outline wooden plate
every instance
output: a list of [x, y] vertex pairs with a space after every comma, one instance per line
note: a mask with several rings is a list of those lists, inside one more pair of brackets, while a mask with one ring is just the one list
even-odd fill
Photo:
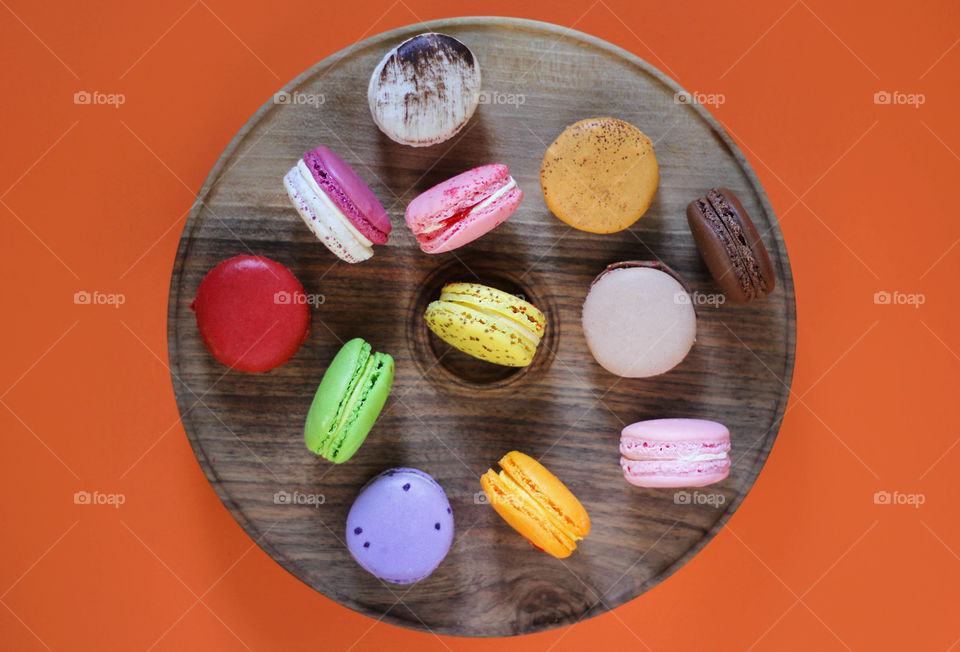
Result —
[[[258, 545], [302, 581], [343, 605], [395, 624], [447, 634], [481, 636], [522, 634], [575, 622], [621, 605], [665, 579], [703, 547], [734, 511], [757, 477], [776, 436], [789, 392], [795, 348], [795, 305], [789, 260], [769, 202], [743, 155], [703, 107], [675, 102], [680, 87], [644, 61], [597, 38], [546, 23], [502, 18], [461, 18], [402, 28], [369, 39], [323, 60], [285, 87], [288, 103], [268, 101], [239, 132], [210, 172], [183, 232], [172, 277], [168, 318], [171, 373], [184, 427], [202, 468], [221, 500]], [[762, 232], [778, 275], [775, 293], [750, 305], [699, 305], [699, 339], [685, 362], [661, 378], [617, 379], [593, 362], [580, 330], [580, 307], [590, 282], [609, 262], [658, 258], [679, 272], [695, 292], [718, 293], [695, 249], [684, 215], [685, 204], [715, 184], [734, 189]], [[609, 114], [637, 125], [654, 140], [662, 174], [653, 207], [631, 230], [604, 236], [572, 230], [548, 213], [538, 186], [542, 152], [564, 127], [582, 118]], [[224, 258], [245, 253], [265, 255], [289, 266], [316, 300], [310, 337], [290, 363], [265, 375], [230, 371], [207, 354], [189, 307], [203, 274]], [[467, 43], [481, 62], [486, 102], [454, 140], [428, 149], [405, 148], [383, 137], [370, 118], [366, 98], [368, 77], [386, 50], [411, 35], [430, 30], [448, 33]], [[346, 515], [356, 493], [371, 476], [393, 466], [415, 466], [433, 475], [448, 492], [458, 528], [450, 554], [433, 576], [412, 586], [385, 585], [356, 566], [343, 543]], [[303, 153], [321, 143], [337, 150], [370, 184], [393, 218], [394, 233], [372, 260], [355, 266], [340, 262], [312, 237], [288, 202], [280, 179]], [[550, 327], [533, 366], [517, 371], [472, 360], [429, 336], [420, 315], [447, 280], [478, 280], [525, 296], [546, 312]], [[391, 397], [366, 443], [351, 461], [337, 467], [309, 453], [302, 443], [302, 425], [317, 383], [342, 342], [357, 335], [396, 357], [397, 373]], [[701, 417], [724, 422], [733, 433], [732, 470], [728, 480], [695, 493], [633, 488], [623, 480], [618, 463], [618, 433], [626, 422], [667, 416]], [[594, 529], [573, 556], [562, 562], [536, 550], [509, 528], [481, 498], [479, 476], [513, 448], [538, 457], [572, 489], [589, 511]], [[431, 256], [421, 253], [401, 219], [407, 202], [423, 190], [465, 169], [491, 162], [507, 163], [526, 195], [518, 212], [489, 235], [453, 253]]]

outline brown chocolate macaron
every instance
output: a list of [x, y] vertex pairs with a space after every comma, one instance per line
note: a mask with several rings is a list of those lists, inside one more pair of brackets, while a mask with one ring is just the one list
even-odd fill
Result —
[[774, 269], [766, 249], [755, 226], [735, 194], [727, 188], [712, 188], [703, 196], [689, 203], [687, 207], [687, 216], [689, 225], [701, 255], [716, 282], [730, 301], [745, 302], [764, 297], [774, 289], [775, 283]]

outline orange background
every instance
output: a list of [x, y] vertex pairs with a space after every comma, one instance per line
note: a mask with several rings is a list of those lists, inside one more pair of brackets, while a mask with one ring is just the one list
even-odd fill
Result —
[[[181, 0], [153, 3], [2, 0], [0, 10], [5, 154], [0, 161], [4, 360], [0, 374], [2, 541], [0, 567], [0, 645], [5, 649], [380, 649], [385, 646], [478, 649], [484, 642], [402, 630], [349, 611], [307, 588], [258, 549], [219, 503], [195, 461], [179, 420], [166, 363], [166, 303], [171, 266], [187, 212], [211, 165], [242, 124], [279, 87], [317, 61], [366, 36], [418, 21], [471, 13], [518, 15], [575, 27], [620, 45], [666, 71], [688, 90], [725, 94], [725, 104], [712, 108], [753, 164], [780, 219], [795, 275], [799, 324], [794, 390], [777, 443], [753, 491], [717, 538], [672, 578], [624, 607], [568, 628], [501, 642], [502, 649], [572, 649], [600, 645], [661, 649], [943, 649], [960, 644], [960, 525], [957, 514], [960, 427], [955, 407], [960, 368], [956, 280], [960, 271], [960, 221], [952, 211], [959, 170], [960, 5], [953, 1], [842, 3], [825, 0], [684, 3], [625, 0], [462, 3], [420, 1], [243, 3], [224, 0]], [[125, 94], [121, 108], [75, 105], [72, 96], [80, 90]], [[76, 290], [124, 293], [120, 308], [74, 305]], [[74, 505], [77, 490], [124, 493], [121, 508]], [[874, 504], [875, 491], [924, 494], [921, 507]], [[877, 291], [923, 294], [923, 306], [876, 305]], [[923, 106], [874, 104], [877, 91], [924, 94]]]

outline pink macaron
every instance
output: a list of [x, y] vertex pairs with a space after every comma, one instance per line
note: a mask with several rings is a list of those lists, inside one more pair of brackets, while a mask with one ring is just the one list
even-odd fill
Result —
[[642, 487], [701, 487], [721, 481], [728, 476], [730, 467], [728, 453], [731, 447], [728, 427], [714, 421], [683, 418], [668, 418], [643, 421], [631, 424], [622, 429], [620, 442], [621, 466], [626, 480], [631, 484]]
[[469, 170], [435, 186], [415, 198], [408, 206], [405, 213], [405, 221], [415, 236], [422, 251], [432, 254], [448, 252], [475, 240], [504, 222], [516, 209], [522, 200], [523, 192], [509, 173], [508, 166], [501, 164], [491, 164]]
[[349, 164], [328, 148], [321, 146], [305, 154], [284, 178], [284, 184], [291, 201], [306, 224], [322, 243], [342, 260], [353, 264], [373, 257], [372, 246], [386, 244], [391, 228], [389, 216], [373, 192]]

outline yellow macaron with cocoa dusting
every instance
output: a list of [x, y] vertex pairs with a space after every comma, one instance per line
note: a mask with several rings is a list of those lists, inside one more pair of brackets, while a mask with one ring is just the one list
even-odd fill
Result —
[[490, 503], [503, 519], [536, 547], [558, 558], [568, 557], [577, 547], [577, 542], [588, 534], [591, 526], [589, 517], [583, 506], [562, 482], [534, 458], [513, 450], [498, 461], [503, 470], [499, 474], [491, 469], [481, 477], [481, 485]]
[[631, 226], [647, 211], [653, 200], [659, 183], [659, 169], [652, 140], [634, 125], [612, 117], [599, 117], [582, 120], [566, 128], [548, 148], [541, 164], [540, 181], [546, 204], [556, 217], [579, 230], [601, 234], [618, 232]]
[[424, 317], [428, 326], [439, 338], [461, 351], [484, 361], [506, 366], [522, 367], [531, 364], [544, 332], [545, 318], [542, 312], [530, 303], [506, 292], [477, 283], [452, 283], [444, 286], [439, 299], [429, 304]]

